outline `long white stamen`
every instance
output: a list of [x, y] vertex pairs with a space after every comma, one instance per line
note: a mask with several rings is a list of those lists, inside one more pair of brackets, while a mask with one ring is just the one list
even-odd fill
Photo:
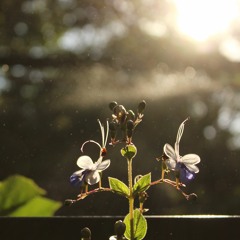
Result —
[[180, 125], [178, 131], [175, 144], [175, 152], [177, 156], [178, 161], [180, 160], [179, 149], [179, 144], [184, 131], [185, 122], [189, 120], [190, 119], [189, 117], [183, 121]]
[[81, 151], [83, 154], [83, 149], [86, 143], [94, 143], [99, 146], [100, 149], [102, 149], [101, 145], [97, 142], [93, 140], [87, 140], [89, 141], [85, 141], [82, 145], [81, 147]]
[[107, 124], [106, 135], [105, 137], [105, 132], [104, 127], [101, 123], [99, 119], [96, 121], [98, 121], [100, 128], [102, 140], [102, 146], [97, 142], [93, 140], [89, 140], [84, 142], [81, 147], [81, 151], [83, 154], [83, 149], [85, 145], [85, 144], [90, 143], [95, 143], [100, 149], [100, 157], [102, 160], [101, 156], [102, 152], [102, 149], [106, 147], [108, 137], [109, 129], [109, 124], [107, 120]]
[[109, 124], [107, 120], [106, 123], [107, 121], [107, 125], [106, 128], [107, 126], [105, 140], [103, 148], [104, 146], [105, 148], [107, 143], [109, 131]]
[[98, 124], [99, 122], [101, 132], [102, 140], [102, 148], [105, 148], [106, 147], [109, 131], [109, 124], [107, 120], [106, 122], [106, 137], [105, 135], [105, 131], [104, 127], [98, 118]]
[[180, 126], [178, 130], [176, 141], [176, 143], [179, 143], [183, 133], [184, 129], [185, 122], [189, 120], [190, 118], [189, 117], [183, 121], [180, 125]]
[[105, 141], [104, 136], [105, 138], [104, 134], [105, 136], [104, 128], [99, 119], [97, 120], [100, 126], [101, 135], [102, 139], [102, 147], [104, 147], [104, 139]]

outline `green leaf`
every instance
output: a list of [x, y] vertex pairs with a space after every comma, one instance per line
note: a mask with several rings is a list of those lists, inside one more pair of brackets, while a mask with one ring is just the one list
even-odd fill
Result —
[[36, 197], [25, 203], [25, 204], [18, 208], [14, 211], [9, 214], [9, 216], [20, 217], [24, 216], [25, 217], [31, 217], [35, 216], [40, 217], [48, 217], [53, 215], [57, 209], [61, 207], [61, 203], [56, 201], [45, 198], [40, 196], [41, 197]]
[[129, 145], [128, 145], [125, 147], [121, 149], [121, 153], [123, 157], [127, 158], [129, 160], [133, 159], [136, 155], [137, 153], [137, 149], [135, 145], [131, 144]]
[[45, 194], [45, 190], [36, 185], [36, 183], [32, 180], [28, 178], [19, 175], [15, 175], [9, 177], [0, 184], [0, 212], [15, 208], [25, 203], [31, 199], [37, 196]]
[[[141, 213], [139, 209], [135, 209], [134, 212], [134, 240], [141, 240], [145, 237], [147, 230], [147, 222], [143, 215]], [[131, 236], [130, 231], [131, 233], [130, 226], [130, 214], [129, 214], [125, 217], [124, 222], [126, 225], [126, 229], [125, 234], [124, 234], [127, 239], [131, 239]]]
[[59, 202], [42, 197], [46, 192], [45, 190], [41, 188], [32, 180], [23, 176], [18, 175], [14, 175], [9, 177], [0, 183], [0, 215], [3, 216], [52, 216], [57, 209], [61, 206], [61, 203]]
[[125, 195], [123, 196], [127, 197], [129, 196], [129, 188], [121, 181], [115, 178], [109, 177], [109, 184], [111, 189], [115, 192], [121, 195]]
[[142, 192], [147, 190], [150, 186], [151, 182], [151, 173], [149, 173], [143, 176], [134, 184], [133, 189], [133, 195], [135, 195]]

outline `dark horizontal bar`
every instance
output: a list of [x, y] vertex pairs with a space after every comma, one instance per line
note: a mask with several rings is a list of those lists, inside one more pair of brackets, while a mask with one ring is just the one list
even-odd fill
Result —
[[[52, 217], [48, 218], [40, 217], [36, 217], [30, 218], [26, 217], [22, 218], [0, 217], [0, 239], [3, 240], [55, 240], [81, 240], [81, 229], [88, 226], [92, 232], [92, 240], [108, 240], [111, 235], [114, 235], [114, 225], [115, 221], [124, 219], [122, 216], [85, 216], [77, 217]], [[167, 215], [163, 216], [146, 216], [148, 224], [148, 231], [145, 240], [195, 240], [239, 240], [240, 216], [236, 215], [178, 215], [170, 216]]]

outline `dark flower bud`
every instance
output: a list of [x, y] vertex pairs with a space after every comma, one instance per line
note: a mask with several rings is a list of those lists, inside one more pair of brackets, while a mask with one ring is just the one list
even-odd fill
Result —
[[130, 120], [134, 120], [135, 118], [135, 114], [132, 110], [128, 110], [128, 114], [127, 118]]
[[196, 201], [198, 197], [195, 193], [192, 193], [188, 195], [188, 200], [191, 201]]
[[117, 129], [117, 123], [115, 122], [110, 122], [109, 125], [109, 130], [112, 131], [116, 131]]
[[110, 110], [112, 110], [112, 112], [114, 108], [118, 105], [117, 102], [114, 101], [110, 103], [109, 106]]
[[91, 232], [89, 228], [86, 227], [82, 229], [81, 232], [81, 240], [91, 240]]
[[125, 222], [124, 224], [121, 220], [120, 220], [116, 222], [114, 226], [115, 233], [117, 236], [118, 237], [122, 237], [124, 235], [126, 228]]
[[114, 106], [113, 113], [115, 116], [117, 120], [120, 124], [123, 124], [125, 121], [127, 117], [127, 112], [123, 105], [117, 105], [115, 108]]
[[144, 110], [146, 106], [146, 103], [144, 99], [143, 101], [139, 103], [137, 111], [139, 112], [137, 113], [142, 113]]
[[132, 120], [128, 120], [126, 125], [127, 131], [126, 130], [127, 136], [128, 138], [132, 138], [133, 134], [133, 132], [134, 124]]
[[133, 130], [134, 126], [134, 124], [132, 120], [128, 120], [127, 123], [127, 130]]
[[70, 206], [75, 202], [71, 199], [66, 199], [64, 203], [65, 206]]
[[110, 122], [109, 125], [110, 135], [111, 139], [115, 139], [116, 137], [117, 132], [117, 128], [118, 126], [116, 122]]

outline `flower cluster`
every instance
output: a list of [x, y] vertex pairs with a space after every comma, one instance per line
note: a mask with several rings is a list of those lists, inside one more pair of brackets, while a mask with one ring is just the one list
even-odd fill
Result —
[[[131, 110], [127, 111], [123, 105], [120, 105], [116, 102], [112, 102], [108, 105], [112, 111], [112, 119], [109, 125], [111, 138], [111, 144], [114, 145], [117, 143], [122, 142], [126, 142], [127, 144], [131, 144], [132, 140], [133, 132], [137, 125], [141, 122], [144, 115], [143, 112], [145, 108], [146, 104], [146, 103], [143, 99], [143, 101], [139, 103], [136, 114]], [[122, 138], [121, 140], [117, 140], [117, 133], [119, 129], [122, 133]]]
[[[137, 156], [137, 149], [133, 142], [133, 134], [136, 127], [143, 119], [143, 112], [147, 103], [143, 101], [138, 104], [136, 115], [132, 110], [126, 110], [126, 108], [116, 102], [111, 102], [109, 106], [112, 113], [111, 119], [106, 121], [106, 130], [102, 123], [98, 119], [102, 140], [100, 144], [94, 140], [89, 140], [83, 143], [81, 147], [81, 151], [83, 155], [78, 158], [77, 164], [80, 169], [72, 174], [70, 178], [70, 182], [81, 189], [77, 199], [73, 200], [65, 200], [68, 205], [83, 199], [90, 195], [98, 192], [107, 191], [121, 195], [127, 198], [129, 202], [129, 212], [122, 223], [126, 225], [126, 230], [124, 234], [126, 238], [131, 240], [138, 239], [143, 239], [146, 233], [147, 227], [146, 220], [143, 215], [147, 210], [143, 206], [148, 197], [147, 190], [151, 187], [157, 184], [164, 183], [176, 188], [187, 200], [196, 199], [197, 195], [193, 193], [187, 195], [182, 189], [186, 182], [194, 179], [195, 175], [200, 171], [196, 165], [200, 162], [200, 157], [195, 154], [187, 154], [181, 157], [179, 150], [180, 141], [183, 134], [185, 125], [189, 118], [185, 119], [180, 125], [177, 134], [176, 141], [174, 147], [167, 143], [163, 146], [163, 154], [161, 158], [156, 158], [162, 162], [161, 177], [153, 182], [151, 180], [151, 173], [136, 176], [133, 182], [132, 169], [132, 160]], [[119, 143], [124, 145], [121, 150], [121, 155], [127, 159], [127, 164], [128, 186], [121, 181], [115, 178], [109, 177], [109, 187], [102, 187], [101, 180], [103, 173], [110, 165], [110, 159], [103, 160], [107, 153], [107, 140], [110, 132], [110, 145], [114, 146]], [[87, 143], [93, 143], [97, 145], [100, 150], [98, 159], [94, 162], [91, 157], [84, 154], [84, 148]], [[175, 180], [165, 178], [165, 172], [173, 171], [175, 174]], [[89, 191], [87, 186], [92, 185], [99, 183], [99, 186]], [[139, 207], [137, 208], [134, 207], [136, 197], [138, 197]], [[119, 133], [121, 133], [121, 137], [119, 139]]]

